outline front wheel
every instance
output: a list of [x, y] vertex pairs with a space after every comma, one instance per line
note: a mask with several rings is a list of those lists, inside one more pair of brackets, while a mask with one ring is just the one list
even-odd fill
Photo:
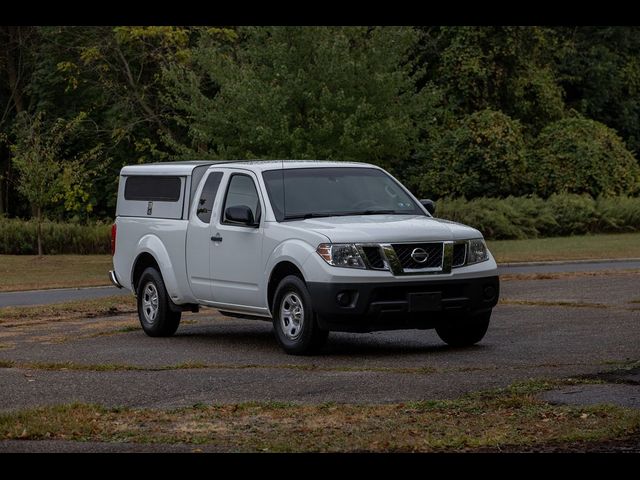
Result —
[[320, 329], [315, 312], [312, 307], [311, 298], [305, 283], [298, 276], [290, 275], [283, 279], [276, 290], [272, 309], [274, 330], [277, 340], [286, 353], [298, 355], [314, 353], [322, 347], [328, 338], [328, 331]]
[[490, 322], [491, 310], [490, 311], [462, 318], [457, 318], [444, 321], [436, 327], [436, 332], [443, 341], [449, 345], [455, 347], [461, 347], [470, 346], [479, 342], [485, 336]]
[[146, 334], [152, 337], [163, 337], [173, 335], [177, 329], [179, 325], [181, 317], [181, 312], [175, 312], [170, 309], [169, 304], [170, 300], [161, 275], [155, 268], [149, 267], [143, 273], [138, 284], [137, 295], [138, 316], [142, 327]]

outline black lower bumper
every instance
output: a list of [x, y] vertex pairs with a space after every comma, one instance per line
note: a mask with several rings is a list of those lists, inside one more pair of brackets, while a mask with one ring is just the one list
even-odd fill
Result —
[[361, 332], [381, 330], [412, 328], [424, 329], [433, 328], [441, 321], [448, 318], [470, 316], [491, 310], [497, 303], [499, 295], [499, 276], [472, 279], [410, 282], [359, 283], [307, 283], [311, 295], [313, 307], [317, 313], [320, 327], [335, 331], [350, 331]]

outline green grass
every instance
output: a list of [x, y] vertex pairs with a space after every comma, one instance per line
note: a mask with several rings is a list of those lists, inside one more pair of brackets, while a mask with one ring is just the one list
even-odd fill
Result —
[[111, 255], [46, 255], [42, 257], [27, 255], [0, 255], [0, 291], [9, 291], [87, 286], [109, 285], [108, 272], [112, 267]]
[[487, 242], [490, 250], [499, 263], [510, 262], [567, 260], [596, 259], [633, 258], [640, 258], [640, 233], [620, 233], [618, 234], [604, 234], [520, 240], [500, 240]]
[[396, 404], [366, 405], [329, 403], [317, 405], [271, 402], [252, 402], [237, 404], [210, 405], [198, 404], [188, 408], [165, 409], [106, 408], [98, 405], [75, 404], [34, 408], [0, 414], [0, 439], [34, 439], [112, 442], [209, 444], [226, 451], [273, 452], [341, 452], [355, 451], [386, 452], [471, 451], [475, 449], [554, 444], [566, 442], [594, 442], [627, 437], [640, 429], [640, 411], [607, 405], [581, 407], [552, 405], [537, 398], [535, 394], [554, 387], [585, 382], [574, 380], [559, 381], [533, 381], [502, 389], [471, 394], [455, 400], [426, 401]]

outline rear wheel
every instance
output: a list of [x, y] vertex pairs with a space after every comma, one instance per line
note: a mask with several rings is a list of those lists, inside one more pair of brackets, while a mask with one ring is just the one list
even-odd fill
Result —
[[455, 347], [461, 347], [470, 346], [482, 340], [486, 333], [490, 322], [491, 310], [490, 311], [462, 318], [458, 318], [445, 321], [436, 327], [436, 332], [443, 341], [449, 345]]
[[169, 304], [170, 300], [160, 273], [154, 267], [148, 267], [143, 273], [138, 284], [137, 297], [138, 314], [141, 325], [146, 334], [153, 337], [173, 336], [179, 325], [181, 317], [181, 312], [175, 312], [170, 309]]
[[312, 307], [311, 298], [305, 283], [298, 276], [290, 275], [283, 279], [276, 290], [272, 309], [274, 330], [277, 340], [287, 354], [311, 354], [317, 352], [326, 342], [329, 332], [319, 328], [316, 314]]

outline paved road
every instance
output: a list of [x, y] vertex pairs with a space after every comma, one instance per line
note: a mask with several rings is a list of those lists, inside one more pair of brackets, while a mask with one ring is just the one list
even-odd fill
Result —
[[[466, 349], [453, 349], [444, 345], [433, 331], [401, 331], [364, 334], [333, 333], [322, 355], [310, 357], [287, 356], [277, 347], [270, 323], [223, 317], [213, 310], [204, 309], [198, 314], [184, 314], [181, 327], [173, 338], [149, 338], [140, 331], [135, 315], [50, 322], [4, 318], [0, 324], [0, 361], [16, 361], [16, 368], [0, 368], [0, 410], [74, 401], [142, 407], [176, 407], [202, 403], [262, 400], [310, 402], [398, 402], [423, 399], [454, 398], [466, 392], [508, 385], [515, 381], [536, 377], [562, 377], [610, 370], [612, 362], [640, 360], [640, 273], [544, 280], [511, 280], [503, 282], [502, 303], [495, 308], [489, 333], [479, 345]], [[27, 368], [37, 363], [68, 362], [83, 365], [99, 365], [92, 370]], [[122, 365], [143, 370], [100, 371], [105, 366]]]
[[0, 307], [13, 306], [41, 305], [59, 303], [71, 301], [105, 297], [109, 296], [131, 294], [128, 291], [111, 286], [103, 287], [77, 288], [70, 288], [39, 290], [22, 291], [16, 292], [0, 292]]
[[[49, 304], [85, 299], [97, 298], [116, 295], [128, 295], [129, 291], [111, 286], [103, 287], [38, 290], [19, 292], [0, 292], [0, 307]], [[526, 274], [593, 271], [612, 270], [624, 270], [635, 269], [640, 270], [640, 259], [628, 260], [585, 261], [571, 262], [547, 262], [523, 264], [506, 264], [498, 266], [501, 275], [512, 274]]]
[[[177, 334], [171, 338], [151, 338], [143, 335], [135, 315], [48, 322], [40, 319], [0, 318], [0, 411], [50, 404], [81, 402], [117, 406], [168, 408], [204, 404], [253, 401], [381, 403], [454, 398], [464, 393], [498, 387], [533, 378], [564, 378], [579, 375], [593, 375], [640, 359], [640, 273], [623, 273], [550, 279], [507, 280], [502, 283], [501, 303], [495, 308], [489, 332], [479, 345], [464, 349], [449, 348], [440, 341], [434, 331], [398, 331], [363, 334], [333, 333], [321, 355], [306, 357], [287, 356], [277, 346], [270, 323], [224, 317], [208, 308], [197, 314], [186, 313]], [[0, 451], [110, 451], [111, 446], [99, 444], [76, 445], [70, 442], [0, 442]], [[620, 387], [618, 393], [586, 390], [580, 393], [588, 398], [621, 398], [620, 405], [639, 396], [640, 385]], [[124, 449], [189, 451], [189, 445], [144, 447], [120, 445]], [[577, 397], [561, 392], [562, 398]]]

